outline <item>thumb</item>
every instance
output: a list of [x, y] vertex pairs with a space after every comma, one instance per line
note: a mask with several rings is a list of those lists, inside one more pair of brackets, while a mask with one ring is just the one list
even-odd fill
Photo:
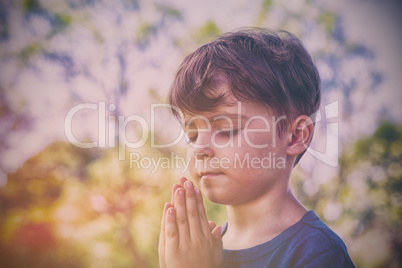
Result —
[[214, 255], [215, 265], [212, 267], [223, 267], [224, 262], [223, 255], [223, 244], [221, 232], [222, 232], [222, 227], [220, 226], [216, 226], [212, 231], [212, 236], [214, 240]]
[[222, 227], [220, 226], [216, 226], [212, 231], [212, 235], [217, 242], [222, 245], [222, 235], [221, 237]]
[[211, 221], [208, 221], [211, 233], [213, 229], [217, 226], [215, 222]]

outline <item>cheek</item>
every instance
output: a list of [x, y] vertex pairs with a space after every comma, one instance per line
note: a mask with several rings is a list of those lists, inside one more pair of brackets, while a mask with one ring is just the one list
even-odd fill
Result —
[[286, 150], [286, 140], [282, 137], [277, 136], [273, 136], [273, 134], [269, 132], [264, 132], [256, 133], [254, 132], [244, 136], [243, 139], [242, 147], [246, 147], [249, 151], [254, 153], [257, 155], [263, 156], [270, 152], [275, 153], [282, 155]]
[[241, 140], [241, 147], [246, 147], [251, 150], [260, 149], [262, 149], [272, 147], [273, 142], [273, 138], [270, 132], [266, 131], [261, 132], [251, 131], [245, 131], [245, 130], [240, 134], [242, 135]]

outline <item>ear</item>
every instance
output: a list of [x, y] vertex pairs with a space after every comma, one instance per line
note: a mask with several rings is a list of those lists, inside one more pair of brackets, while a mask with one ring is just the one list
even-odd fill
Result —
[[291, 125], [290, 131], [291, 131], [287, 148], [287, 154], [290, 155], [294, 155], [294, 156], [298, 155], [307, 149], [311, 141], [314, 129], [314, 126], [311, 118], [305, 115], [301, 115], [295, 119]]

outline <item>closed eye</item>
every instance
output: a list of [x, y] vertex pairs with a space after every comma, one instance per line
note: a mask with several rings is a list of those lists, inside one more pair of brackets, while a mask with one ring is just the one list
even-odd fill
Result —
[[223, 137], [232, 137], [238, 134], [239, 130], [240, 129], [234, 129], [236, 130], [220, 131], [219, 130], [219, 135]]
[[188, 144], [193, 143], [196, 141], [197, 137], [197, 135], [195, 135], [191, 137], [190, 137], [186, 135], [186, 139]]
[[[220, 137], [226, 138], [230, 138], [235, 136], [239, 133], [240, 129], [232, 129], [230, 130], [218, 130], [217, 133]], [[193, 143], [197, 140], [198, 136], [199, 135], [191, 135], [193, 136], [186, 135], [186, 139], [188, 144]]]

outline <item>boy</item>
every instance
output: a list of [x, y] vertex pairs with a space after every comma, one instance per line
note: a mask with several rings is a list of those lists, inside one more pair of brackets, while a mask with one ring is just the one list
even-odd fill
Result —
[[[171, 203], [164, 206], [159, 247], [159, 259], [162, 267], [354, 267], [343, 241], [319, 219], [313, 211], [308, 211], [293, 195], [289, 183], [291, 172], [309, 145], [313, 134], [314, 126], [310, 117], [318, 110], [320, 101], [320, 80], [318, 72], [310, 56], [298, 39], [289, 33], [284, 33], [282, 37], [264, 30], [250, 29], [225, 34], [214, 41], [201, 47], [185, 58], [177, 73], [170, 92], [170, 100], [173, 112], [181, 122], [188, 138], [188, 155], [191, 159], [189, 170], [198, 188], [185, 178], [181, 178], [180, 183], [173, 186]], [[226, 205], [228, 221], [223, 230], [212, 222], [207, 222], [201, 192], [212, 202]]]

